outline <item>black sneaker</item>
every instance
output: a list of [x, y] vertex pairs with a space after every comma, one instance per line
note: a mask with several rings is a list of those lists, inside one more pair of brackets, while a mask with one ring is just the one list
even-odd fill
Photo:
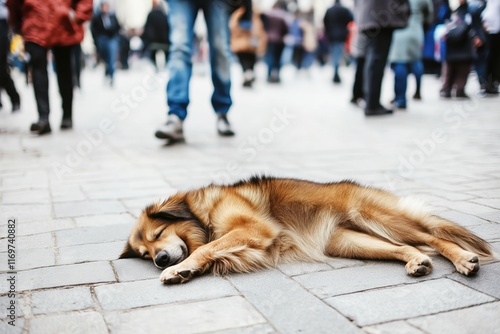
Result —
[[386, 107], [381, 106], [375, 109], [365, 109], [365, 116], [377, 116], [388, 115], [393, 114], [393, 110], [389, 109], [384, 108]]
[[47, 134], [51, 132], [51, 128], [49, 122], [47, 121], [39, 121], [36, 123], [31, 124], [30, 131], [33, 132], [37, 133], [38, 135], [42, 135]]
[[63, 119], [61, 123], [60, 129], [61, 128], [62, 130], [71, 129], [72, 129], [72, 119]]

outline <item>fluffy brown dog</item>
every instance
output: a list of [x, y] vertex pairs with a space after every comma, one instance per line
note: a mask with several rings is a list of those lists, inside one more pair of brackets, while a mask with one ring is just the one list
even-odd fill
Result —
[[325, 261], [328, 256], [350, 258], [400, 260], [406, 262], [406, 270], [409, 275], [420, 276], [429, 274], [432, 269], [431, 259], [417, 248], [428, 245], [450, 260], [459, 272], [465, 275], [475, 274], [479, 269], [479, 261], [491, 261], [498, 258], [487, 243], [466, 229], [444, 219], [425, 212], [408, 201], [381, 190], [361, 186], [352, 182], [344, 182], [323, 184], [299, 180], [262, 177], [254, 177], [248, 181], [244, 181], [228, 186], [211, 185], [197, 190], [177, 194], [164, 201], [151, 205], [144, 210], [133, 229], [127, 244], [120, 258], [139, 257], [153, 260], [156, 266], [164, 270], [160, 278], [163, 283], [183, 283], [198, 275], [211, 270], [218, 274], [233, 272], [248, 272], [275, 266], [280, 262], [307, 261]]

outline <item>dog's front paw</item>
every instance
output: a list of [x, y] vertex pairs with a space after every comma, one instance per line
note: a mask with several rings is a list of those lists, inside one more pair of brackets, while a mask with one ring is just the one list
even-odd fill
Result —
[[159, 280], [165, 284], [175, 284], [184, 283], [188, 281], [201, 272], [198, 269], [188, 268], [181, 264], [183, 263], [166, 268], [162, 273]]

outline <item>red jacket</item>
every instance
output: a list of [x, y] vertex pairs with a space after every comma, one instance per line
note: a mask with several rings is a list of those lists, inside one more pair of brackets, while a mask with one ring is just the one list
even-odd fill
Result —
[[9, 9], [9, 21], [14, 30], [21, 32], [25, 41], [35, 43], [45, 47], [73, 45], [81, 42], [84, 36], [83, 23], [92, 17], [93, 9], [92, 0], [7, 0], [6, 3]]

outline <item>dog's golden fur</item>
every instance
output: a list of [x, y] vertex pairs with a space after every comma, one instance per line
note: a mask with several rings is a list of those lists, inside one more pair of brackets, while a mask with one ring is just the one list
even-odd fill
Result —
[[150, 205], [142, 213], [120, 258], [135, 257], [151, 258], [158, 267], [165, 268], [160, 278], [165, 283], [181, 283], [210, 270], [218, 274], [254, 271], [261, 268], [272, 267], [281, 262], [306, 261], [322, 261], [330, 257], [399, 260], [406, 262], [407, 273], [414, 276], [428, 275], [432, 269], [432, 262], [428, 255], [420, 250], [421, 246], [429, 246], [453, 262], [458, 272], [468, 276], [479, 270], [479, 262], [491, 261], [497, 258], [487, 243], [464, 228], [437, 216], [427, 213], [410, 202], [382, 190], [361, 186], [352, 182], [346, 182], [323, 184], [299, 180], [262, 177], [255, 177], [249, 180], [226, 186], [211, 185], [197, 190], [177, 194], [162, 202]]

